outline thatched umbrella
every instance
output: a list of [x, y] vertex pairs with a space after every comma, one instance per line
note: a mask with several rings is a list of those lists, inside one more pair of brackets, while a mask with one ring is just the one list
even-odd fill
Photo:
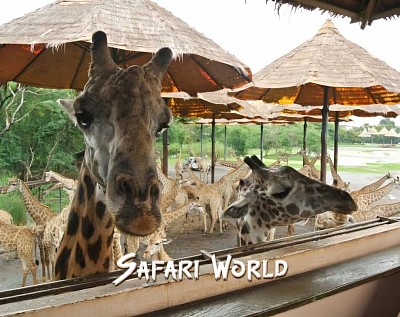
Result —
[[[196, 97], [192, 97], [187, 94], [182, 92], [174, 93], [162, 93], [162, 96], [174, 114], [182, 117], [191, 118], [198, 117], [211, 120], [212, 131], [211, 136], [212, 141], [211, 160], [211, 182], [214, 183], [215, 159], [215, 128], [216, 120], [230, 120], [248, 118], [252, 118], [257, 115], [251, 111], [249, 104], [245, 101], [228, 96], [225, 90], [221, 90], [219, 91], [203, 93], [198, 93]], [[163, 169], [165, 169], [168, 155], [167, 142], [164, 142], [163, 153]], [[201, 126], [201, 156], [203, 156], [202, 144], [203, 130], [203, 123]], [[226, 138], [226, 128], [225, 130], [225, 140]]]
[[351, 23], [360, 22], [362, 30], [367, 24], [370, 25], [375, 20], [382, 19], [382, 18], [386, 19], [398, 16], [400, 16], [400, 4], [398, 0], [382, 0], [378, 1], [374, 0], [354, 1], [332, 0], [273, 0], [276, 4], [278, 12], [282, 4], [287, 4], [296, 8], [302, 8], [308, 10], [313, 10], [318, 8], [324, 11], [332, 12], [331, 13], [336, 16], [351, 17]]
[[331, 21], [327, 21], [315, 36], [255, 74], [253, 78], [254, 84], [249, 84], [232, 92], [232, 95], [240, 99], [256, 100], [260, 99], [268, 103], [311, 105], [323, 105], [322, 113], [323, 117], [321, 139], [321, 180], [326, 181], [326, 158], [327, 152], [326, 141], [329, 105], [336, 104], [346, 105], [387, 104], [400, 104], [400, 73], [382, 61], [375, 58], [362, 48], [346, 39], [340, 34]]
[[392, 129], [388, 131], [385, 135], [385, 136], [390, 138], [391, 140], [391, 144], [393, 144], [393, 138], [400, 138], [400, 134], [397, 133], [393, 127]]
[[37, 87], [82, 89], [87, 80], [88, 69], [90, 61], [90, 48], [91, 36], [95, 31], [102, 30], [107, 34], [109, 46], [113, 48], [112, 55], [115, 62], [123, 68], [134, 64], [143, 66], [160, 47], [170, 47], [176, 58], [171, 64], [162, 83], [164, 91], [184, 91], [193, 96], [198, 92], [213, 91], [223, 88], [235, 88], [251, 80], [251, 70], [233, 56], [222, 49], [215, 43], [189, 26], [184, 22], [150, 0], [137, 0], [115, 1], [111, 0], [93, 1], [75, 1], [59, 0], [13, 21], [0, 26], [0, 82], [14, 81]]

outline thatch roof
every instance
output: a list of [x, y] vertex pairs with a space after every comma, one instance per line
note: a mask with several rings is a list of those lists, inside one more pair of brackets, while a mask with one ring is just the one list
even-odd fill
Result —
[[358, 136], [358, 137], [365, 138], [369, 138], [372, 136], [364, 129]]
[[383, 135], [384, 137], [389, 131], [385, 128], [387, 127], [383, 127], [379, 132], [379, 135]]
[[35, 86], [57, 88], [71, 88], [81, 90], [86, 82], [90, 57], [89, 50], [92, 34], [100, 29], [107, 34], [109, 46], [113, 48], [112, 53], [114, 59], [120, 66], [125, 67], [135, 64], [142, 65], [147, 62], [156, 51], [163, 47], [171, 48], [176, 58], [171, 64], [163, 82], [163, 91], [184, 91], [194, 96], [198, 92], [218, 90], [222, 88], [233, 88], [249, 82], [251, 78], [251, 70], [235, 57], [224, 50], [215, 43], [160, 6], [149, 0], [128, 0], [124, 1], [104, 0], [60, 0], [0, 26], [0, 82], [15, 81]]
[[373, 127], [368, 130], [368, 134], [372, 136], [375, 135], [379, 135], [379, 132], [375, 129], [377, 128]]
[[277, 0], [271, 0], [276, 3], [276, 8], [278, 11], [283, 4], [287, 4], [294, 7], [295, 9], [300, 8], [308, 10], [313, 10], [318, 8], [323, 12], [327, 11], [331, 13], [335, 16], [350, 17], [352, 23], [359, 22], [362, 29], [364, 29], [367, 24], [370, 25], [375, 20], [383, 18], [385, 19], [400, 16], [400, 2], [397, 0], [381, 0], [379, 1], [373, 0], [358, 1], [352, 0]]
[[[374, 105], [354, 106], [333, 105], [329, 106], [329, 117], [335, 117], [337, 112], [339, 117], [355, 116], [360, 117], [370, 117], [381, 116], [389, 118], [394, 118], [400, 115], [400, 109], [399, 105], [385, 105], [378, 104]], [[281, 110], [282, 113], [300, 114], [317, 115], [321, 115], [322, 106], [303, 106], [295, 104], [293, 105], [280, 105], [276, 106], [271, 110], [275, 112]]]
[[387, 137], [396, 137], [400, 138], [400, 134], [397, 133], [394, 128], [390, 129], [385, 135]]
[[253, 118], [257, 114], [246, 108], [251, 106], [245, 101], [234, 98], [227, 95], [226, 91], [220, 90], [221, 91], [202, 93], [198, 93], [196, 97], [192, 97], [186, 93], [182, 92], [162, 93], [162, 96], [172, 111], [174, 115], [187, 118], [212, 118], [214, 114], [218, 118], [228, 118], [233, 119], [247, 117]]
[[315, 36], [261, 70], [253, 76], [253, 82], [233, 91], [229, 94], [237, 98], [247, 100], [262, 100], [269, 103], [312, 105], [322, 105], [324, 100], [324, 86], [328, 87], [328, 104], [355, 105], [378, 104], [391, 104], [400, 103], [400, 73], [382, 61], [372, 56], [364, 49], [343, 37], [329, 19]]

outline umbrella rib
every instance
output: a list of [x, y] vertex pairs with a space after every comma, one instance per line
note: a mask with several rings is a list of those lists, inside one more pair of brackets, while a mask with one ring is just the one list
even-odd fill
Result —
[[372, 93], [370, 92], [369, 87], [364, 88], [366, 89], [366, 91], [371, 98], [376, 105], [378, 103]]
[[38, 54], [21, 70], [12, 80], [13, 81], [17, 81], [18, 77], [22, 75], [31, 65], [31, 64], [35, 62], [38, 57], [45, 51], [45, 48], [42, 48]]
[[147, 53], [144, 52], [132, 52], [120, 60], [116, 61], [117, 64], [119, 64], [127, 62], [134, 58], [143, 56], [143, 55]]
[[72, 79], [71, 84], [70, 82], [70, 87], [73, 87], [73, 85], [79, 73], [79, 71], [82, 65], [84, 58], [86, 54], [86, 50], [82, 50], [81, 58], [80, 59], [78, 65], [78, 67], [77, 67]]
[[173, 84], [178, 90], [178, 91], [182, 91], [181, 88], [176, 81], [174, 77], [174, 75], [173, 77], [169, 70], [166, 71], [168, 72], [166, 72], [169, 77], [171, 80]]
[[83, 42], [72, 42], [72, 44], [82, 49], [87, 52], [90, 52], [90, 47], [89, 43]]
[[[207, 68], [200, 63], [195, 57], [195, 55], [191, 55], [191, 57], [198, 66], [209, 76], [216, 86], [220, 87], [220, 89], [223, 89], [224, 87], [218, 83], [218, 82], [211, 74], [207, 69]], [[228, 66], [230, 66], [229, 64]]]
[[258, 99], [261, 100], [263, 100], [269, 92], [269, 91], [272, 89], [268, 88], [265, 90], [266, 91], [262, 93]]
[[301, 85], [297, 90], [296, 96], [294, 100], [294, 103], [297, 104], [297, 101], [300, 94], [302, 90], [303, 88], [304, 90], [304, 85]]

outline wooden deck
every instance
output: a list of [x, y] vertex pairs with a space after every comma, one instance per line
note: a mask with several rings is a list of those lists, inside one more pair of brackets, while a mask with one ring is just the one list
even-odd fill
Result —
[[[307, 307], [315, 302], [321, 302], [370, 283], [380, 283], [387, 280], [388, 285], [399, 286], [390, 282], [399, 279], [400, 257], [400, 224], [399, 220], [382, 218], [337, 229], [329, 229], [255, 245], [212, 252], [218, 260], [225, 261], [228, 255], [245, 263], [251, 260], [282, 260], [287, 262], [289, 268], [287, 276], [274, 279], [254, 279], [250, 282], [245, 278], [236, 278], [230, 275], [226, 281], [216, 281], [208, 252], [187, 258], [185, 260], [198, 260], [200, 264], [200, 275], [198, 280], [186, 279], [179, 281], [167, 279], [160, 273], [155, 282], [139, 279], [135, 274], [116, 287], [111, 282], [124, 272], [116, 271], [88, 278], [81, 278], [0, 292], [0, 316], [11, 316], [17, 314], [25, 316], [131, 316], [150, 313], [156, 316], [246, 316], [283, 314]], [[397, 288], [389, 294], [400, 294]], [[336, 305], [342, 305], [342, 301], [337, 301]]]

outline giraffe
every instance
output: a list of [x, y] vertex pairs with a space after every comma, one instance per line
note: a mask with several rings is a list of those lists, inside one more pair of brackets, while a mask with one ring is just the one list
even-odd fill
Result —
[[180, 152], [177, 156], [177, 159], [175, 165], [175, 171], [176, 179], [178, 180], [182, 180], [183, 178], [183, 164], [180, 158], [181, 154]]
[[37, 227], [39, 238], [39, 247], [41, 255], [42, 271], [42, 279], [45, 281], [46, 277], [50, 278], [50, 266], [51, 244], [44, 241], [43, 236], [46, 225], [49, 221], [51, 219], [56, 216], [49, 207], [45, 205], [40, 202], [33, 196], [26, 183], [19, 179], [17, 181], [17, 185], [13, 184], [10, 185], [7, 191], [12, 192], [18, 189], [21, 193], [22, 199], [27, 210], [30, 215], [33, 219]]
[[[315, 229], [320, 229], [333, 228], [342, 225], [344, 225], [364, 220], [367, 220], [366, 215], [371, 213], [371, 211], [373, 215], [377, 207], [371, 207], [371, 204], [379, 200], [390, 192], [393, 187], [394, 183], [392, 181], [386, 185], [380, 188], [361, 194], [357, 193], [354, 197], [352, 192], [350, 194], [358, 206], [358, 210], [351, 215], [341, 215], [336, 212], [330, 212], [327, 214], [321, 214], [317, 215], [315, 225]], [[376, 216], [380, 215], [377, 213], [380, 211], [376, 211]], [[369, 188], [373, 188], [374, 186]]]
[[351, 192], [352, 197], [356, 197], [360, 195], [362, 195], [368, 193], [377, 189], [381, 186], [387, 181], [385, 180], [391, 179], [391, 175], [388, 171], [388, 173], [376, 181], [363, 187], [362, 188]]
[[222, 213], [222, 207], [223, 201], [222, 197], [219, 192], [214, 189], [210, 186], [202, 182], [194, 173], [194, 172], [189, 169], [188, 171], [189, 177], [194, 184], [195, 182], [195, 188], [196, 188], [195, 192], [197, 200], [202, 207], [206, 210], [206, 205], [210, 205], [210, 218], [211, 220], [210, 229], [205, 231], [205, 233], [212, 233], [214, 229], [215, 224], [218, 218], [220, 221], [220, 233], [224, 232], [222, 226], [222, 221], [220, 217]]
[[[166, 261], [170, 259], [170, 258], [163, 249], [162, 245], [166, 235], [165, 231], [166, 227], [172, 224], [179, 226], [179, 222], [183, 222], [186, 217], [187, 212], [189, 203], [186, 204], [168, 212], [162, 212], [162, 222], [160, 227], [153, 234], [146, 236], [140, 237], [131, 235], [127, 236], [127, 244], [129, 253], [136, 253], [139, 248], [140, 243], [144, 244], [148, 246], [143, 257], [147, 258], [150, 254], [154, 255], [153, 260], [159, 260]], [[154, 251], [154, 249], [157, 245], [157, 252]]]
[[215, 163], [217, 164], [218, 163], [223, 166], [235, 169], [242, 165], [243, 161], [240, 161], [240, 158], [238, 157], [236, 162], [232, 161], [230, 161], [220, 160], [218, 156], [217, 155]]
[[285, 162], [287, 166], [288, 162], [288, 156], [284, 155], [281, 155], [277, 160], [269, 165], [270, 166], [281, 166], [281, 163], [284, 162]]
[[252, 170], [252, 174], [244, 181], [249, 183], [247, 190], [233, 203], [224, 211], [223, 218], [228, 219], [239, 219], [243, 217], [248, 224], [249, 230], [249, 239], [254, 243], [267, 240], [265, 234], [269, 232], [272, 227], [281, 226], [285, 226], [316, 215], [328, 210], [337, 211], [345, 214], [349, 214], [358, 209], [355, 202], [347, 192], [312, 179], [308, 178], [289, 166], [279, 167], [267, 167], [255, 156], [250, 157], [246, 157], [244, 161], [249, 165]]
[[318, 170], [314, 166], [317, 160], [320, 159], [320, 155], [317, 155], [310, 161], [306, 153], [303, 150], [298, 153], [302, 154], [304, 163], [303, 167], [298, 170], [300, 173], [306, 176], [315, 180], [319, 180], [320, 174]]
[[198, 165], [200, 177], [199, 177], [201, 181], [205, 182], [206, 174], [208, 177], [209, 170], [209, 166], [210, 164], [200, 157], [196, 156], [193, 152], [194, 151], [190, 151], [190, 155], [195, 157], [195, 159]]
[[12, 215], [8, 212], [4, 210], [1, 210], [0, 208], [0, 221], [1, 221], [7, 224], [13, 224], [13, 220]]
[[336, 171], [332, 160], [330, 156], [331, 155], [327, 155], [327, 160], [329, 164], [331, 172], [332, 178], [333, 178], [333, 182], [332, 186], [342, 189], [348, 188], [345, 183]]
[[45, 172], [45, 180], [49, 182], [52, 178], [58, 181], [62, 186], [62, 187], [66, 192], [69, 198], [70, 203], [73, 199], [76, 191], [77, 185], [77, 184], [76, 180], [69, 178], [52, 171], [48, 171], [50, 172]]
[[22, 281], [22, 286], [23, 288], [26, 284], [27, 275], [31, 272], [32, 276], [33, 284], [37, 284], [36, 273], [36, 267], [34, 257], [34, 253], [36, 245], [36, 232], [32, 229], [11, 224], [8, 224], [0, 220], [0, 248], [7, 252], [17, 251], [18, 255], [20, 258], [22, 265], [23, 276]]
[[74, 100], [58, 100], [60, 104], [83, 134], [86, 146], [84, 157], [77, 183], [77, 191], [72, 203], [67, 225], [57, 256], [55, 268], [56, 280], [89, 275], [109, 271], [112, 265], [112, 245], [114, 225], [122, 232], [143, 236], [151, 234], [160, 226], [161, 218], [159, 207], [160, 191], [156, 168], [154, 145], [155, 137], [172, 123], [172, 113], [161, 97], [161, 81], [172, 59], [172, 51], [168, 48], [161, 48], [144, 67], [134, 65], [124, 70], [115, 64], [108, 47], [106, 33], [99, 31], [92, 35], [91, 56], [91, 63], [89, 71], [89, 78], [82, 93]]

